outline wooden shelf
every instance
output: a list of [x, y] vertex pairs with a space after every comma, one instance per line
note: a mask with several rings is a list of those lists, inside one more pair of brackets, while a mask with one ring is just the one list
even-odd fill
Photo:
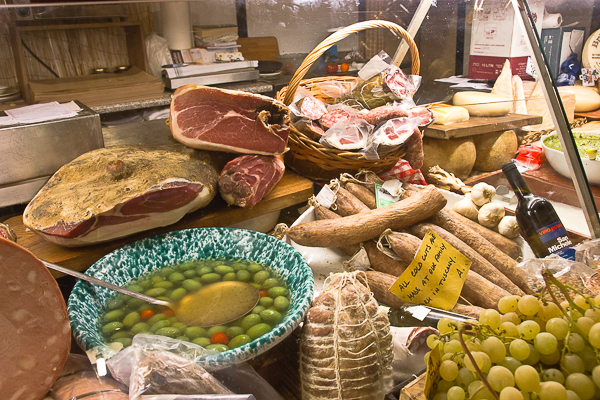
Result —
[[423, 132], [425, 137], [441, 139], [448, 139], [466, 137], [470, 136], [519, 128], [524, 126], [540, 124], [543, 118], [538, 116], [515, 114], [508, 114], [508, 115], [497, 117], [471, 117], [469, 121], [447, 125], [442, 125], [432, 124], [425, 128]]
[[[205, 227], [225, 227], [292, 206], [307, 201], [309, 197], [313, 195], [313, 186], [312, 182], [292, 172], [286, 171], [282, 179], [268, 195], [254, 207], [249, 209], [229, 206], [217, 195], [213, 201], [206, 207], [187, 215], [175, 224], [146, 231], [113, 241], [96, 245], [76, 248], [67, 248], [48, 242], [25, 227], [22, 222], [22, 216], [13, 217], [5, 221], [14, 231], [17, 236], [17, 243], [30, 251], [39, 258], [78, 271], [84, 271], [99, 259], [114, 250], [134, 241], [161, 233], [185, 229]], [[52, 270], [53, 276], [58, 277], [63, 275]]]

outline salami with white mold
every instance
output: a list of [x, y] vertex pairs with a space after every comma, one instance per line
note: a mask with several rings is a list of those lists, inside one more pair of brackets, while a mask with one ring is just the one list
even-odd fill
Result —
[[329, 111], [319, 119], [319, 122], [324, 129], [329, 129], [338, 122], [343, 121], [341, 122], [349, 121], [352, 115], [346, 110], [340, 108], [336, 108]]

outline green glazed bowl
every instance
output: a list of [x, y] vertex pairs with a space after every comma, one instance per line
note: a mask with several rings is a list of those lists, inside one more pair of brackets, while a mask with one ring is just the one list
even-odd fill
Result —
[[[219, 228], [200, 228], [172, 232], [140, 240], [116, 250], [100, 259], [85, 272], [87, 274], [114, 284], [122, 286], [144, 274], [182, 261], [211, 258], [247, 259], [268, 265], [284, 278], [291, 293], [291, 304], [288, 313], [281, 323], [266, 334], [245, 345], [220, 353], [207, 356], [198, 363], [210, 371], [245, 361], [258, 355], [280, 342], [294, 330], [303, 319], [312, 301], [314, 281], [312, 271], [301, 255], [294, 248], [280, 240], [261, 233], [239, 229]], [[67, 307], [73, 334], [79, 345], [85, 350], [102, 347], [106, 344], [100, 333], [99, 315], [107, 301], [114, 296], [116, 292], [82, 281], [78, 281], [71, 293]]]

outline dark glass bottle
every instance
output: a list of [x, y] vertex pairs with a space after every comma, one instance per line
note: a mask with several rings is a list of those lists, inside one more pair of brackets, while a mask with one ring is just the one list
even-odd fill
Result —
[[518, 203], [515, 212], [516, 219], [522, 236], [529, 244], [537, 258], [543, 258], [551, 254], [555, 254], [569, 258], [568, 254], [565, 250], [573, 245], [567, 234], [567, 232], [552, 205], [548, 200], [532, 194], [518, 170], [516, 166], [512, 161], [501, 167], [509, 183], [513, 189], [518, 199]]
[[436, 328], [439, 320], [445, 317], [458, 321], [466, 321], [469, 317], [443, 310], [426, 306], [406, 303], [399, 307], [395, 308], [390, 308], [388, 315], [391, 326], [402, 327], [427, 326]]

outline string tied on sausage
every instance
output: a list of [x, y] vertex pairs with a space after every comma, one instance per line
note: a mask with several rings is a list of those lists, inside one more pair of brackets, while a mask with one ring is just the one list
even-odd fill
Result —
[[387, 243], [387, 240], [388, 236], [393, 233], [392, 229], [386, 229], [379, 237], [377, 241], [377, 247], [382, 253], [395, 260], [404, 261], [403, 259], [396, 254], [393, 250], [388, 247], [384, 246], [383, 241], [385, 239]]
[[333, 198], [332, 203], [330, 208], [333, 212], [337, 210], [337, 203], [336, 205], [337, 199], [337, 194], [341, 186], [340, 180], [336, 178], [331, 180], [329, 185], [328, 186], [331, 190], [333, 193]]
[[284, 223], [278, 223], [270, 233], [269, 231], [269, 235], [274, 237], [280, 240], [284, 239], [283, 238], [286, 234], [289, 229], [289, 227]]

